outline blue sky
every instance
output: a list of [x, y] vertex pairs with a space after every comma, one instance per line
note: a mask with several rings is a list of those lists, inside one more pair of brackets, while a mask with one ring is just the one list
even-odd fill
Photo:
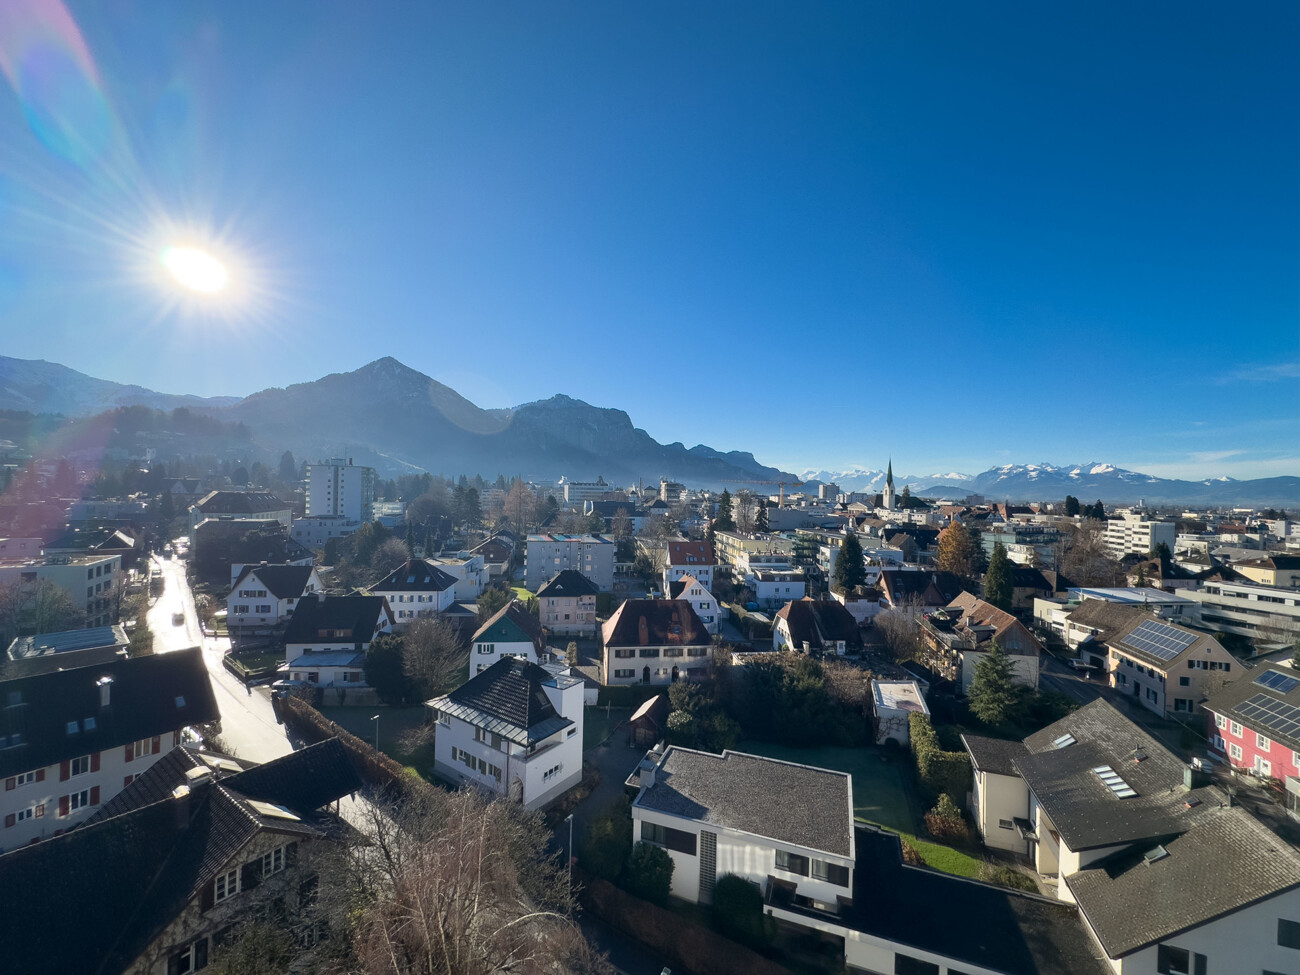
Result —
[[[491, 408], [562, 393], [625, 410], [657, 439], [745, 450], [786, 469], [884, 466], [919, 474], [1025, 462], [1102, 461], [1169, 476], [1300, 474], [1300, 87], [1300, 13], [1294, 3], [451, 3], [31, 3], [0, 10], [0, 353], [62, 362], [92, 375], [178, 393], [237, 394], [309, 380], [390, 354]], [[231, 289], [217, 300], [184, 297], [161, 279], [156, 254], [169, 242], [209, 246], [231, 266]]]

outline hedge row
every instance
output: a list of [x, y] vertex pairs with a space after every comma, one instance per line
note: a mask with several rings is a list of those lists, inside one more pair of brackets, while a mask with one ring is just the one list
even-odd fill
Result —
[[707, 972], [711, 975], [791, 975], [790, 970], [700, 924], [635, 896], [600, 878], [582, 871], [575, 871], [581, 882], [578, 898], [589, 913], [633, 938], [685, 970]]
[[596, 705], [635, 709], [646, 701], [660, 693], [666, 692], [668, 688], [664, 685], [630, 684], [632, 685], [609, 685], [600, 687]]
[[972, 775], [970, 760], [966, 753], [944, 751], [928, 716], [919, 712], [913, 712], [909, 719], [910, 744], [921, 788], [933, 799], [945, 793], [951, 797], [959, 808], [964, 806]]

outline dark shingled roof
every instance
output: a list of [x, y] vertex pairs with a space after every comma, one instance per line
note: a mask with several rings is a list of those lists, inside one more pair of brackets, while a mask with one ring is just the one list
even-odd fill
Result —
[[654, 784], [643, 790], [634, 803], [643, 808], [729, 828], [844, 857], [852, 856], [853, 817], [849, 774], [727, 750], [720, 755], [672, 746], [665, 753], [656, 770]]
[[1249, 715], [1242, 713], [1241, 706], [1251, 699], [1261, 695], [1269, 700], [1300, 708], [1300, 684], [1283, 693], [1255, 682], [1270, 670], [1292, 677], [1300, 678], [1300, 672], [1281, 664], [1261, 664], [1222, 689], [1201, 706], [1208, 711], [1226, 716], [1238, 722], [1251, 731], [1263, 734], [1271, 739], [1284, 744], [1291, 749], [1300, 751], [1300, 735], [1286, 733], [1277, 728], [1261, 726], [1258, 711]]
[[204, 515], [225, 514], [256, 514], [290, 509], [291, 505], [268, 492], [252, 492], [212, 491], [194, 504]]
[[[284, 639], [285, 645], [347, 640], [357, 647], [370, 643], [382, 614], [390, 613], [382, 596], [357, 595], [340, 596], [330, 595], [323, 598], [307, 598], [300, 601], [286, 628]], [[348, 636], [321, 636], [321, 631], [351, 634]]]
[[1109, 639], [1111, 635], [1129, 627], [1136, 620], [1143, 618], [1157, 618], [1142, 607], [1132, 604], [1121, 604], [1098, 599], [1085, 599], [1067, 617], [1071, 624], [1095, 630], [1099, 639], [1103, 641]]
[[880, 586], [891, 603], [896, 605], [912, 596], [919, 597], [925, 605], [936, 606], [948, 605], [963, 589], [960, 577], [950, 572], [940, 571], [917, 571], [897, 569], [883, 569], [880, 573]]
[[1010, 776], [1018, 776], [1014, 763], [1015, 759], [1029, 754], [1023, 743], [1019, 741], [999, 739], [964, 733], [961, 738], [976, 768], [981, 771]]
[[[41, 768], [65, 760], [218, 719], [219, 713], [200, 648], [112, 661], [91, 666], [31, 675], [0, 681], [0, 741], [9, 741], [9, 747], [0, 748], [0, 777]], [[100, 679], [111, 678], [108, 708], [101, 708]]]
[[[627, 599], [603, 626], [605, 646], [711, 646], [712, 638], [687, 600]], [[645, 627], [642, 638], [642, 620]]]
[[806, 641], [812, 649], [835, 651], [837, 641], [844, 641], [849, 648], [860, 648], [862, 641], [857, 622], [841, 603], [831, 600], [815, 601], [809, 598], [788, 602], [776, 613], [777, 617], [786, 620], [789, 629], [792, 649], [800, 650]]
[[565, 569], [560, 572], [538, 590], [537, 597], [573, 597], [599, 594], [599, 588], [579, 571], [572, 569]]
[[246, 564], [231, 589], [236, 590], [250, 575], [255, 574], [257, 578], [276, 599], [296, 598], [301, 596], [315, 567], [283, 564], [264, 564], [252, 565]]
[[574, 722], [556, 712], [542, 685], [557, 679], [536, 664], [513, 657], [503, 657], [490, 667], [476, 675], [451, 693], [428, 702], [430, 707], [443, 711], [518, 743], [529, 744], [542, 740]]
[[931, 951], [967, 964], [1018, 975], [1109, 975], [1106, 967], [1073, 905], [903, 864], [899, 836], [882, 830], [859, 826], [856, 832], [857, 859], [855, 867], [853, 901], [842, 919], [850, 928], [923, 951]]
[[399, 566], [382, 579], [369, 587], [370, 592], [400, 591], [421, 592], [440, 592], [454, 588], [457, 579], [424, 559], [411, 559]]
[[[196, 785], [186, 797], [147, 801], [173, 780], [186, 758], [158, 762], [140, 777], [158, 780], [129, 791], [142, 804], [114, 816], [95, 819], [75, 830], [0, 857], [0, 913], [12, 930], [27, 934], [6, 944], [4, 965], [13, 972], [76, 971], [113, 975], [129, 966], [257, 832], [269, 830], [297, 839], [339, 834], [340, 828], [333, 817], [294, 803], [298, 764], [319, 768], [322, 755], [343, 750], [333, 738], [274, 761], [286, 790], [266, 793], [263, 799], [289, 809], [298, 819], [264, 816], [248, 803], [248, 797], [230, 787], [235, 775]], [[340, 797], [360, 782], [354, 770], [349, 777], [334, 780], [334, 791], [321, 804]], [[72, 905], [69, 923], [50, 923], [51, 903]]]

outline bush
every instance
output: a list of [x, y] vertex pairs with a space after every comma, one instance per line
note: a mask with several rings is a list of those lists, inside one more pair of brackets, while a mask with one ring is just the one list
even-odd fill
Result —
[[965, 796], [970, 786], [971, 770], [969, 758], [964, 752], [948, 752], [942, 750], [936, 733], [928, 717], [918, 712], [913, 712], [909, 719], [910, 742], [919, 782], [924, 792], [933, 798], [946, 793], [950, 796]]
[[965, 843], [969, 841], [969, 830], [960, 810], [948, 794], [944, 792], [934, 808], [924, 816], [927, 829], [933, 838], [943, 843]]
[[669, 896], [674, 865], [668, 853], [660, 847], [637, 841], [627, 862], [624, 872], [624, 886], [631, 894], [661, 906], [666, 906]]
[[732, 874], [727, 874], [717, 880], [714, 889], [712, 910], [714, 922], [718, 931], [728, 937], [750, 946], [761, 948], [769, 943], [773, 934], [772, 926], [764, 915], [762, 895], [757, 887], [742, 878]]
[[901, 839], [902, 855], [902, 859], [904, 863], [915, 866], [927, 866], [926, 862], [922, 856], [906, 839]]
[[999, 865], [986, 861], [981, 865], [979, 879], [986, 882], [1030, 893], [1039, 893], [1039, 889], [1036, 883], [1029, 877], [1012, 867]]
[[577, 844], [578, 861], [584, 870], [610, 881], [616, 881], [620, 876], [632, 850], [632, 824], [629, 798], [623, 797], [612, 802], [587, 824]]

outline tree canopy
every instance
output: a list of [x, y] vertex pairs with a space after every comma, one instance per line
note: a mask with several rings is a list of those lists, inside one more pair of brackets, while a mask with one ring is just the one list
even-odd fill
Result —
[[1014, 723], [1023, 715], [1027, 702], [1027, 688], [1016, 682], [1013, 661], [995, 641], [977, 663], [973, 679], [967, 693], [968, 701], [972, 713], [986, 724], [995, 725]]
[[851, 531], [846, 533], [837, 555], [833, 571], [833, 585], [837, 592], [848, 592], [865, 583], [866, 573], [861, 544], [856, 533]]
[[1003, 611], [1011, 611], [1013, 591], [1013, 582], [1011, 565], [1004, 545], [999, 540], [994, 546], [984, 580], [984, 599]]
[[938, 570], [951, 572], [967, 580], [973, 576], [976, 561], [973, 541], [969, 532], [961, 522], [954, 521], [939, 534], [935, 565]]

